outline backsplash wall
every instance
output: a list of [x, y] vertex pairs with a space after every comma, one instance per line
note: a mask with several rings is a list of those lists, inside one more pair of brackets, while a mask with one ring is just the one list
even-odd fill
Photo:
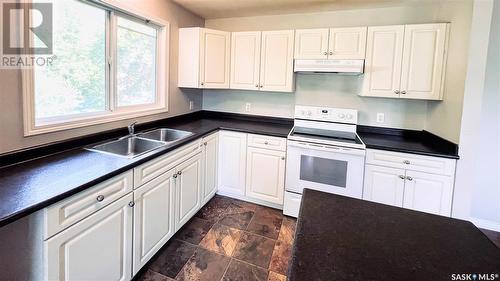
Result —
[[[414, 100], [395, 100], [361, 97], [357, 94], [361, 89], [363, 76], [350, 76], [334, 74], [297, 74], [296, 79], [296, 93], [282, 93], [229, 90], [204, 90], [203, 99], [203, 109], [210, 110], [284, 117], [293, 117], [295, 104], [347, 108], [359, 109], [359, 124], [377, 126], [413, 129], [420, 129], [424, 128], [426, 120], [427, 102]], [[385, 119], [384, 123], [376, 123], [376, 113], [385, 113]], [[252, 103], [249, 113], [245, 111], [246, 103]]]

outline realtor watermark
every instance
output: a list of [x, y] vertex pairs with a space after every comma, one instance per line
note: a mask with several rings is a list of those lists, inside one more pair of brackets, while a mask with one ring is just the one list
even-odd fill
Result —
[[53, 3], [49, 2], [8, 2], [0, 1], [1, 5], [1, 20], [2, 26], [1, 30], [0, 59], [0, 68], [15, 69], [50, 66], [56, 58], [53, 54]]
[[455, 274], [451, 274], [451, 280], [456, 280], [465, 281], [463, 280], [478, 281], [483, 280], [487, 281], [500, 280], [500, 275], [497, 273], [453, 273]]

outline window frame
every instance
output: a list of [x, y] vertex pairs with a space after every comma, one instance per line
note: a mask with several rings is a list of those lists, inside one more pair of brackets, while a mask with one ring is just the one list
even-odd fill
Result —
[[[22, 69], [23, 105], [24, 136], [29, 136], [89, 126], [162, 113], [168, 112], [169, 106], [169, 70], [170, 26], [169, 22], [147, 15], [133, 7], [113, 0], [75, 0], [86, 4], [95, 6], [106, 11], [106, 47], [106, 60], [105, 83], [106, 107], [104, 111], [43, 118], [43, 122], [37, 124], [35, 113], [35, 85], [34, 68]], [[117, 106], [116, 78], [116, 53], [117, 17], [122, 17], [126, 19], [154, 26], [157, 30], [156, 57], [156, 92], [155, 103], [142, 105]]]

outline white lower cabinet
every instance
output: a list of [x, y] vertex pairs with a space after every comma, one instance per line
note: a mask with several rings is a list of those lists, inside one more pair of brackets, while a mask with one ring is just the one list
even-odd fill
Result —
[[252, 147], [248, 147], [247, 154], [246, 190], [246, 196], [282, 205], [283, 204], [284, 188], [285, 166], [285, 152]]
[[219, 191], [226, 194], [244, 195], [245, 193], [246, 157], [247, 139], [247, 134], [238, 132], [220, 131], [219, 134], [219, 159], [218, 176], [219, 182], [218, 187]]
[[453, 186], [453, 180], [450, 176], [435, 175], [426, 173], [411, 171], [406, 171], [406, 177], [405, 190], [403, 207], [415, 210], [447, 216], [451, 215], [452, 196]]
[[217, 190], [218, 154], [218, 132], [207, 137], [203, 138], [202, 142], [203, 146], [202, 159], [203, 157], [203, 187], [202, 204], [207, 203], [215, 194]]
[[176, 194], [175, 226], [175, 231], [179, 230], [199, 209], [201, 205], [202, 177], [202, 155], [200, 153], [176, 167], [176, 173], [172, 176], [175, 180]]
[[363, 195], [363, 199], [371, 201], [400, 207], [403, 207], [403, 199], [405, 184], [405, 170], [371, 165], [366, 165], [365, 170], [364, 186]]
[[366, 158], [363, 199], [381, 203], [444, 216], [450, 216], [451, 212], [456, 160], [437, 157], [369, 149]]
[[132, 245], [132, 208], [128, 204], [134, 200], [131, 193], [114, 202], [93, 215], [70, 227], [46, 241], [45, 246], [47, 261], [47, 280], [94, 280], [98, 281], [105, 280], [130, 280], [132, 276]]
[[174, 233], [174, 201], [175, 183], [172, 176], [177, 172], [172, 169], [134, 191], [134, 214], [133, 265], [133, 274], [135, 275], [142, 267], [170, 238]]

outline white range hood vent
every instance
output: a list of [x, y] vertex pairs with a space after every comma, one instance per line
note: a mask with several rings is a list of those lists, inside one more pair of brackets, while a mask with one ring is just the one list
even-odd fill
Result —
[[301, 73], [335, 73], [357, 75], [362, 74], [364, 70], [364, 60], [347, 59], [337, 60], [331, 60], [323, 59], [325, 60], [303, 59], [295, 59], [294, 68], [294, 72]]

